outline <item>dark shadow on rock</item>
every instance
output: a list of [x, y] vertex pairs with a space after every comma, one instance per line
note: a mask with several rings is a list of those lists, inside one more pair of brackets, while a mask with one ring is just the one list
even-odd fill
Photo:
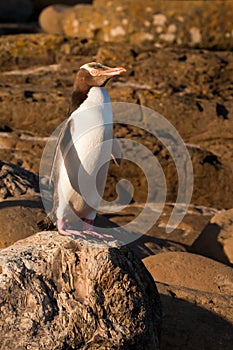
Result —
[[218, 261], [228, 265], [232, 266], [228, 258], [224, 252], [223, 247], [218, 241], [218, 237], [221, 230], [220, 226], [216, 224], [208, 223], [207, 225], [196, 240], [195, 240], [190, 249], [190, 253], [191, 252], [202, 255], [206, 257], [211, 258]]
[[[101, 227], [106, 228], [119, 228], [119, 237], [116, 232], [115, 238], [119, 240], [130, 242], [126, 245], [131, 249], [132, 249], [139, 259], [142, 259], [155, 254], [157, 250], [158, 251], [188, 251], [188, 246], [184, 244], [178, 243], [167, 239], [159, 238], [144, 234], [142, 235], [138, 233], [134, 232], [128, 232], [122, 227], [108, 219], [109, 215], [103, 214], [105, 215], [97, 215], [95, 222], [94, 221], [95, 226], [99, 227], [101, 232]], [[125, 240], [125, 236], [130, 238], [129, 241]], [[150, 249], [147, 245], [153, 246], [153, 249]], [[114, 214], [114, 217], [118, 215], [119, 214]]]
[[[129, 247], [134, 250], [137, 256], [141, 259], [143, 259], [149, 256], [154, 255], [156, 251], [162, 251], [160, 250], [167, 251], [187, 251], [189, 247], [184, 244], [178, 243], [171, 240], [159, 238], [148, 235], [144, 235], [140, 236], [137, 240], [131, 243], [130, 243]], [[153, 245], [153, 250], [149, 248], [146, 244]]]
[[4, 208], [11, 207], [16, 207], [16, 206], [32, 208], [43, 208], [42, 202], [41, 201], [38, 196], [38, 198], [32, 199], [19, 199], [5, 200], [1, 202], [0, 203], [0, 210]]
[[224, 350], [231, 350], [233, 342], [233, 326], [232, 324], [216, 314], [200, 307], [187, 301], [176, 298], [176, 294], [171, 291], [171, 296], [160, 294], [164, 314], [161, 341], [161, 350]]

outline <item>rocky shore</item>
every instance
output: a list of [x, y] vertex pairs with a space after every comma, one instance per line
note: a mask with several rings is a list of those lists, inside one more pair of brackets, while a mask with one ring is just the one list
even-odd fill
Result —
[[[52, 1], [40, 7], [40, 27], [37, 34], [4, 35], [0, 37], [0, 220], [0, 275], [2, 294], [0, 329], [0, 349], [12, 349], [16, 346], [11, 335], [20, 337], [22, 350], [35, 337], [47, 340], [39, 348], [53, 349], [51, 342], [57, 341], [58, 323], [65, 322], [57, 349], [63, 349], [61, 344], [72, 349], [144, 349], [146, 337], [151, 338], [151, 349], [157, 350], [159, 338], [161, 350], [231, 349], [233, 340], [233, 273], [232, 269], [233, 259], [233, 82], [233, 32], [232, 23], [233, 7], [230, 1], [138, 1], [134, 7], [132, 1], [121, 0], [118, 4], [97, 0], [90, 4], [68, 3], [59, 10]], [[112, 229], [134, 221], [142, 211], [149, 199], [149, 211], [143, 222], [134, 228], [135, 240], [126, 247], [131, 253], [107, 247], [102, 252], [111, 267], [116, 273], [120, 281], [126, 276], [121, 288], [128, 291], [127, 298], [122, 293], [115, 304], [118, 316], [125, 317], [126, 308], [119, 307], [128, 298], [138, 321], [133, 329], [133, 314], [128, 313], [129, 328], [119, 329], [115, 323], [94, 328], [87, 342], [74, 325], [78, 323], [80, 329], [93, 322], [91, 311], [85, 314], [78, 286], [73, 288], [71, 280], [77, 273], [83, 278], [84, 270], [89, 272], [85, 276], [98, 306], [94, 313], [100, 323], [103, 316], [103, 304], [111, 302], [111, 287], [96, 291], [92, 280], [94, 272], [82, 261], [83, 251], [78, 242], [61, 238], [53, 231], [37, 233], [47, 228], [40, 225], [47, 220], [39, 192], [40, 163], [44, 148], [51, 135], [67, 116], [70, 94], [75, 75], [80, 65], [96, 60], [109, 65], [121, 65], [127, 68], [126, 74], [109, 82], [106, 87], [114, 103], [122, 102], [140, 106], [140, 114], [128, 109], [128, 118], [136, 123], [118, 123], [114, 125], [115, 136], [144, 145], [159, 163], [166, 180], [166, 197], [164, 207], [158, 218], [159, 207], [157, 197], [163, 180], [153, 173], [155, 184], [152, 190], [148, 191], [145, 171], [128, 159], [123, 159], [119, 168], [111, 163], [104, 198], [110, 205], [102, 208], [95, 222], [96, 226]], [[177, 198], [179, 183], [176, 163], [166, 142], [148, 132], [148, 117], [142, 106], [159, 113], [176, 129], [182, 138], [192, 161], [194, 181], [192, 198], [185, 217], [174, 230], [167, 232], [166, 228]], [[134, 188], [131, 203], [121, 210], [109, 213], [111, 202], [117, 199], [116, 184], [126, 178]], [[149, 299], [135, 272], [139, 265], [140, 277], [144, 274], [150, 290]], [[132, 295], [136, 291], [143, 294], [144, 306], [138, 310]], [[63, 309], [70, 310], [73, 304], [76, 311], [72, 323], [68, 324]], [[130, 154], [148, 162], [146, 151], [139, 153], [133, 149]], [[72, 255], [75, 271], [70, 269], [62, 257]], [[113, 320], [116, 310], [109, 308], [103, 319]], [[69, 270], [69, 282], [60, 279], [63, 269]], [[45, 298], [42, 304], [48, 308], [42, 310], [36, 301], [42, 294]], [[163, 310], [162, 323], [158, 295], [153, 280], [158, 288]], [[69, 305], [63, 298], [63, 288], [71, 300]], [[158, 310], [154, 319], [149, 311], [150, 306]], [[97, 255], [89, 253], [93, 266]], [[29, 336], [25, 338], [22, 331], [26, 326]], [[137, 265], [131, 272], [124, 266]], [[47, 254], [50, 259], [47, 266], [44, 261]], [[57, 256], [63, 263], [55, 264]], [[149, 222], [151, 227], [142, 235]], [[48, 265], [53, 273], [48, 276]], [[115, 108], [115, 120], [119, 110]], [[77, 321], [78, 312], [82, 320]], [[147, 325], [154, 322], [154, 328]], [[132, 282], [132, 288], [126, 288]], [[32, 344], [30, 349], [37, 348]]]

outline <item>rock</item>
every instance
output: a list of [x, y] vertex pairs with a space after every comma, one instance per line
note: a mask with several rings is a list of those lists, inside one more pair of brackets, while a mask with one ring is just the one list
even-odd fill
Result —
[[16, 197], [20, 195], [34, 195], [39, 193], [39, 177], [35, 174], [20, 167], [13, 164], [8, 163], [0, 161], [0, 200], [5, 199], [9, 197]]
[[182, 349], [191, 350], [202, 349], [221, 350], [219, 349], [231, 350], [233, 338], [232, 326], [233, 322], [233, 300], [232, 295], [219, 294], [215, 293], [203, 292], [187, 288], [174, 286], [161, 283], [157, 283], [158, 289], [160, 294], [164, 312], [163, 327], [161, 337], [161, 348], [170, 350], [175, 349]]
[[144, 258], [143, 262], [146, 266], [156, 282], [160, 294], [164, 312], [163, 325], [161, 337], [161, 348], [168, 349], [185, 349], [189, 350], [200, 349], [211, 349], [215, 350], [224, 349], [230, 350], [233, 339], [232, 327], [233, 319], [233, 272], [231, 268], [215, 261], [198, 255], [181, 252], [167, 252]]
[[[233, 12], [233, 5], [229, 2], [224, 3], [224, 7], [220, 2], [211, 2], [201, 1], [189, 3], [185, 1], [181, 8], [179, 1], [172, 1], [172, 6], [169, 2], [148, 0], [144, 1], [122, 0], [117, 2], [117, 6], [111, 1], [107, 2], [104, 0], [95, 0], [91, 6], [76, 5], [63, 15], [63, 20], [61, 20], [63, 31], [66, 35], [77, 36], [84, 38], [91, 38], [108, 42], [125, 41], [133, 44], [144, 45], [150, 44], [156, 47], [172, 46], [187, 47], [210, 48], [232, 49], [232, 33], [231, 20]], [[221, 16], [216, 16], [215, 13], [221, 13]], [[202, 16], [198, 15], [202, 12]], [[49, 33], [49, 25], [47, 29]]]
[[0, 5], [0, 21], [7, 22], [22, 22], [27, 21], [32, 14], [32, 12], [33, 8], [30, 0], [1, 0]]
[[144, 258], [143, 262], [156, 281], [167, 284], [182, 287], [213, 293], [217, 293], [229, 295], [233, 295], [233, 271], [231, 268], [213, 260], [196, 254], [192, 254], [185, 252], [167, 252]]
[[[131, 243], [130, 246], [134, 251], [137, 256], [141, 259], [160, 253], [171, 252], [188, 252], [192, 251], [192, 245], [198, 237], [211, 218], [216, 214], [217, 210], [209, 208], [189, 205], [187, 212], [182, 221], [172, 232], [168, 233], [167, 234], [166, 229], [171, 213], [174, 208], [174, 204], [166, 203], [158, 220], [156, 220], [156, 215], [158, 215], [158, 210], [161, 210], [158, 205], [150, 203], [151, 211], [149, 215], [136, 225], [134, 232], [138, 234], [139, 238]], [[119, 212], [108, 214], [103, 211], [103, 215], [110, 219], [110, 221], [122, 227], [130, 222], [132, 223], [144, 208], [143, 204], [138, 204], [134, 203]], [[144, 229], [148, 224], [152, 227], [145, 234]]]
[[[66, 35], [77, 36], [81, 38], [86, 38], [84, 39], [90, 38], [95, 39], [95, 34], [98, 30], [100, 23], [103, 19], [99, 11], [92, 11], [94, 6], [90, 5], [81, 5], [81, 4], [73, 7], [68, 11], [64, 15], [62, 20], [61, 20], [63, 32]], [[95, 23], [99, 23], [96, 27]]]
[[128, 248], [120, 249], [91, 245], [84, 241], [60, 236], [55, 232], [41, 232], [0, 252], [1, 279], [1, 315], [5, 322], [0, 322], [2, 350], [18, 349], [25, 348], [29, 343], [31, 349], [103, 349], [159, 349], [159, 331], [161, 319], [161, 312], [159, 298], [155, 284], [141, 262], [133, 256]]
[[[112, 101], [140, 104], [160, 113], [175, 127], [183, 139], [191, 156], [194, 169], [194, 188], [192, 204], [228, 209], [233, 207], [233, 196], [231, 182], [233, 178], [233, 168], [231, 130], [233, 126], [233, 109], [231, 92], [232, 84], [231, 78], [233, 57], [232, 52], [224, 52], [170, 48], [162, 49], [142, 48], [122, 42], [121, 44], [100, 43], [91, 39], [66, 38], [62, 36], [39, 34], [37, 35], [26, 35], [2, 37], [0, 41], [0, 70], [1, 84], [0, 95], [1, 100], [0, 109], [1, 118], [0, 127], [1, 131], [0, 136], [0, 159], [13, 162], [35, 172], [39, 172], [39, 165], [43, 149], [50, 135], [61, 122], [66, 118], [72, 84], [78, 67], [85, 62], [96, 59], [106, 64], [113, 65], [121, 64], [127, 67], [127, 75], [109, 82], [107, 86]], [[175, 202], [177, 190], [177, 171], [169, 150], [150, 134], [134, 126], [115, 125], [115, 136], [129, 138], [142, 143], [154, 153], [163, 169], [167, 180], [167, 201]], [[142, 203], [147, 197], [146, 179], [141, 169], [129, 162], [123, 161], [119, 170], [115, 165], [111, 165], [104, 199], [113, 199], [116, 193], [113, 189], [117, 181], [125, 177], [135, 186], [134, 201]], [[135, 118], [136, 123], [141, 120], [143, 129], [147, 129], [145, 118], [139, 113]], [[156, 185], [151, 195], [156, 195]], [[156, 21], [165, 20], [159, 17]]]
[[232, 226], [233, 218], [233, 209], [228, 210], [220, 212], [213, 216], [210, 221], [202, 231], [198, 238], [195, 241], [192, 246], [193, 251], [203, 255], [222, 262], [226, 264], [233, 265], [233, 224]]
[[34, 196], [22, 195], [19, 197], [11, 197], [8, 199], [0, 202], [0, 223], [1, 221], [0, 230], [0, 249], [7, 247], [11, 245], [18, 240], [23, 239], [37, 232], [38, 232], [38, 223], [46, 219], [46, 214], [43, 207], [41, 200], [39, 196]]
[[45, 8], [41, 13], [39, 17], [39, 22], [41, 27], [45, 32], [55, 34], [63, 34], [62, 21], [63, 18], [65, 13], [67, 12], [70, 7], [66, 5], [61, 4], [57, 4]]
[[0, 249], [8, 246], [12, 244], [16, 241], [38, 232], [38, 222], [45, 219], [46, 215], [39, 195], [39, 176], [16, 165], [0, 161], [0, 223], [1, 221], [0, 230]]

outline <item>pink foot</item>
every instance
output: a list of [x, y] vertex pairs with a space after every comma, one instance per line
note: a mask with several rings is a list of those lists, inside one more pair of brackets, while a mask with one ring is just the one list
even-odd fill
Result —
[[113, 238], [111, 235], [98, 233], [94, 231], [90, 230], [86, 230], [82, 232], [85, 233], [87, 235], [88, 235], [99, 238]]
[[83, 234], [78, 231], [74, 230], [70, 230], [65, 228], [65, 223], [62, 219], [58, 219], [57, 222], [57, 227], [58, 231], [61, 235], [70, 236], [82, 237], [83, 239], [85, 236]]
[[83, 229], [82, 233], [76, 230], [66, 229], [65, 226], [65, 221], [62, 219], [58, 219], [57, 222], [57, 228], [60, 234], [66, 236], [72, 236], [84, 238], [88, 235], [93, 237], [102, 239], [105, 238], [113, 238], [111, 235], [98, 233], [92, 230], [93, 226], [93, 220], [85, 219], [83, 219]]
[[111, 235], [98, 233], [92, 230], [93, 226], [93, 224], [94, 220], [86, 219], [84, 217], [83, 222], [84, 222], [83, 225], [83, 233], [84, 233], [91, 236], [99, 238], [114, 238]]

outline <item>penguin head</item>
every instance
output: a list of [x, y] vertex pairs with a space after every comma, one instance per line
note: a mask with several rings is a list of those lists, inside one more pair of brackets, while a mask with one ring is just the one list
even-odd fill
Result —
[[124, 72], [126, 72], [126, 69], [120, 66], [112, 68], [96, 62], [93, 62], [82, 65], [78, 73], [79, 78], [84, 79], [89, 86], [98, 87], [100, 87], [104, 85], [107, 81], [109, 79], [112, 77], [119, 75]]

